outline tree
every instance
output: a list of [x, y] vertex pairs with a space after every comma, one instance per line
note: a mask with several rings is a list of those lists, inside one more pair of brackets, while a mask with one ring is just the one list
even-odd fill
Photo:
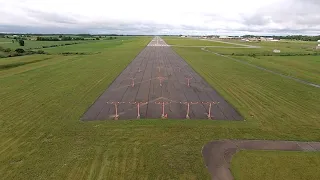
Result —
[[19, 41], [19, 45], [22, 46], [26, 45], [25, 44], [24, 40], [20, 39]]
[[97, 36], [96, 40], [100, 40]]

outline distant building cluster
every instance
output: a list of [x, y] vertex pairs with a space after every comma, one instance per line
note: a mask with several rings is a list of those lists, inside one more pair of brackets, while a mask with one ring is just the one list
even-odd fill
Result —
[[[272, 37], [253, 37], [237, 36], [233, 36], [221, 35], [219, 36], [213, 35], [209, 36], [191, 36], [195, 38], [206, 39], [213, 39], [230, 40], [239, 40], [248, 42], [252, 42], [269, 41], [276, 42], [280, 40]], [[185, 36], [181, 35], [180, 37], [192, 37], [190, 36]]]

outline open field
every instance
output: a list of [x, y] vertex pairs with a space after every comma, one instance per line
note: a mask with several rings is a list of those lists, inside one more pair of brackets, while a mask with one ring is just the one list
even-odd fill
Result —
[[[319, 107], [320, 103], [320, 94], [319, 89], [312, 87], [262, 71], [246, 65], [203, 51], [199, 48], [173, 48], [197, 72], [240, 112], [247, 121], [239, 122], [209, 121], [205, 120], [195, 121], [182, 120], [178, 121], [164, 120], [106, 121], [82, 122], [78, 120], [87, 109], [152, 39], [143, 37], [133, 39], [124, 43], [106, 48], [100, 47], [92, 48], [91, 52], [102, 51], [98, 54], [61, 56], [57, 54], [53, 55], [26, 56], [13, 59], [15, 63], [20, 62], [27, 62], [48, 57], [49, 59], [0, 71], [0, 124], [1, 128], [0, 145], [0, 173], [4, 179], [158, 179], [211, 179], [204, 165], [201, 154], [201, 149], [206, 143], [215, 139], [267, 139], [280, 140], [319, 141], [320, 117]], [[304, 158], [313, 156], [318, 159], [319, 153], [312, 152], [308, 153], [298, 153], [295, 163], [307, 164]], [[285, 160], [288, 153], [268, 152], [275, 156], [277, 165], [290, 162]], [[259, 178], [260, 174], [254, 175], [253, 168], [249, 168], [248, 175], [253, 178]], [[288, 166], [286, 171], [294, 171], [302, 166]], [[265, 163], [263, 169], [272, 169], [275, 164]], [[240, 162], [250, 164], [250, 160], [245, 158]], [[3, 58], [0, 62], [9, 61], [12, 58]], [[310, 177], [307, 173], [306, 177], [320, 178], [319, 174]], [[310, 167], [308, 171], [313, 172], [319, 172]], [[236, 167], [244, 167], [235, 161]], [[268, 171], [272, 180], [272, 174], [277, 172]], [[261, 157], [268, 155], [263, 151]], [[242, 157], [242, 153], [235, 157]], [[233, 168], [233, 172], [240, 172]], [[108, 42], [104, 45], [109, 47]]]

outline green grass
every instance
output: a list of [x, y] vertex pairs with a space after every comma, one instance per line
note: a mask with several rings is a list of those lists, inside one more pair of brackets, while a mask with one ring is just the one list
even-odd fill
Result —
[[187, 38], [177, 38], [167, 37], [163, 37], [167, 44], [171, 45], [188, 46], [218, 46], [237, 47], [237, 45], [228, 44], [224, 43], [210, 41], [204, 40], [195, 39]]
[[4, 179], [211, 179], [202, 159], [201, 150], [206, 143], [215, 139], [267, 139], [308, 140], [319, 141], [320, 115], [319, 109], [320, 101], [320, 94], [319, 90], [230, 60], [202, 51], [198, 48], [174, 48], [182, 57], [229, 101], [239, 110], [246, 120], [242, 122], [209, 121], [205, 120], [197, 121], [183, 120], [179, 121], [165, 120], [109, 121], [81, 122], [80, 118], [85, 111], [131, 61], [152, 38], [135, 38], [120, 44], [110, 45], [106, 41], [102, 48], [98, 47], [100, 54], [64, 56], [60, 55], [44, 55], [17, 57], [19, 59], [3, 58], [0, 63], [12, 60], [16, 62], [26, 62], [50, 57], [50, 59], [5, 70], [0, 71], [0, 173]]
[[[276, 42], [267, 41], [255, 42], [245, 42], [238, 40], [229, 40], [225, 42], [230, 42], [240, 44], [250, 45], [255, 46], [259, 46], [263, 48], [259, 49], [263, 52], [267, 51], [268, 52], [272, 51], [271, 52], [275, 49], [278, 49], [282, 51], [282, 53], [307, 53], [320, 52], [315, 49], [316, 45], [317, 47], [317, 42], [313, 42], [295, 41], [283, 41], [283, 40]], [[262, 52], [257, 49], [256, 51], [260, 52]], [[250, 52], [250, 50], [247, 51]], [[236, 53], [238, 52], [237, 50]]]
[[93, 41], [89, 43], [72, 45], [73, 46], [65, 46], [49, 48], [44, 49], [44, 51], [53, 54], [57, 54], [67, 52], [71, 52], [76, 53], [74, 52], [87, 53], [98, 53], [102, 52], [106, 49], [112, 47], [118, 46], [124, 43], [134, 41], [134, 38], [130, 37], [126, 37], [128, 38], [120, 38], [112, 40], [105, 40]]
[[233, 157], [232, 162], [232, 172], [236, 180], [268, 180], [272, 179], [291, 180], [306, 180], [319, 179], [320, 175], [319, 169], [320, 165], [320, 152], [314, 153], [289, 152], [281, 151], [240, 151]]
[[235, 57], [238, 59], [244, 60], [252, 64], [253, 64], [287, 75], [305, 80], [311, 82], [315, 83], [320, 84], [320, 56], [259, 56], [254, 58], [245, 56]]
[[[302, 54], [307, 55], [309, 54], [320, 53], [320, 51], [315, 49], [317, 43], [313, 42], [288, 42], [284, 41], [274, 42], [245, 42], [232, 40], [230, 41], [225, 41], [235, 43], [249, 45], [262, 47], [260, 48], [212, 48], [208, 47], [207, 49], [221, 54], [228, 55], [245, 55], [254, 54], [258, 56], [264, 55], [268, 55], [277, 56], [290, 54]], [[277, 54], [272, 52], [275, 49], [281, 50], [281, 53]]]
[[[320, 51], [315, 50], [312, 42], [283, 42], [258, 42], [253, 44], [261, 46], [261, 48], [212, 48], [208, 47], [207, 50], [225, 55], [231, 56], [237, 59], [243, 60], [255, 65], [256, 65], [287, 75], [298, 78], [315, 83], [320, 84], [320, 70], [319, 72], [320, 66], [319, 55], [307, 55], [309, 54], [320, 53]], [[280, 49], [282, 53], [278, 54], [273, 53], [273, 49]], [[238, 42], [236, 41], [230, 41], [233, 42]]]
[[[245, 116], [247, 120], [261, 123], [263, 128], [278, 127], [287, 127], [287, 130], [292, 130], [288, 127], [294, 128], [301, 128], [296, 125], [302, 125], [306, 127], [310, 126], [310, 130], [320, 126], [318, 119], [320, 118], [320, 113], [318, 110], [320, 107], [320, 94], [319, 89], [312, 87], [260, 70], [241, 63], [236, 62], [223, 57], [214, 55], [195, 48], [174, 48], [199, 74], [203, 76], [206, 81], [214, 87]], [[305, 132], [309, 137], [312, 133]]]
[[42, 41], [28, 40], [24, 40], [25, 42], [25, 46], [21, 46], [20, 47], [19, 42], [16, 42], [12, 43], [12, 39], [2, 38], [0, 38], [0, 46], [4, 48], [9, 48], [13, 50], [18, 49], [16, 48], [31, 49], [38, 48], [42, 48], [42, 46], [58, 45], [62, 44], [71, 43], [76, 43], [74, 42], [81, 43], [87, 43], [87, 41]]

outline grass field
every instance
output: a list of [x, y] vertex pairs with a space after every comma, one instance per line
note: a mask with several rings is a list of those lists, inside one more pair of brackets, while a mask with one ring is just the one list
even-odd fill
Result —
[[197, 39], [186, 38], [182, 38], [174, 37], [175, 38], [169, 37], [163, 37], [167, 44], [171, 45], [188, 46], [224, 46], [231, 47], [233, 46], [238, 47], [235, 45], [229, 44], [217, 42], [201, 40]]
[[[254, 68], [213, 54], [205, 54], [198, 49], [174, 48], [184, 58], [211, 84], [233, 104], [239, 104], [240, 112], [248, 112], [244, 117], [252, 117], [247, 120], [261, 123], [260, 128], [264, 127], [276, 133], [287, 131], [291, 131], [291, 138], [297, 133], [306, 134], [319, 136], [319, 124], [317, 123], [320, 118], [320, 114], [316, 112], [320, 107], [320, 101], [316, 100], [313, 103], [309, 101], [314, 97], [319, 100], [320, 91], [316, 88], [311, 87], [303, 90], [305, 85], [299, 85], [296, 83]], [[320, 167], [319, 162], [314, 162], [315, 168], [307, 164], [313, 157], [320, 158], [320, 153], [296, 153], [290, 162], [290, 153], [286, 152], [245, 152], [237, 154], [233, 162], [232, 170], [236, 179], [314, 179], [318, 179], [320, 176], [316, 169]], [[246, 56], [236, 57], [237, 58], [246, 59], [251, 63], [275, 70], [307, 80], [312, 80], [318, 82], [320, 64], [318, 62], [318, 57], [312, 56], [297, 56], [289, 57], [259, 56], [255, 58]], [[285, 173], [279, 177], [279, 167], [283, 167]], [[287, 176], [285, 175], [294, 171], [298, 173], [303, 173], [296, 176], [296, 173]], [[226, 52], [231, 53], [235, 49], [222, 49]], [[303, 135], [296, 139], [297, 140], [304, 140]], [[306, 167], [308, 172], [303, 174]], [[294, 165], [301, 162], [301, 166]], [[210, 48], [215, 52], [216, 48]], [[312, 129], [313, 125], [318, 128]], [[272, 161], [267, 158], [273, 157]], [[248, 52], [253, 49], [246, 49]], [[256, 115], [254, 112], [260, 112]], [[284, 164], [290, 164], [285, 167]], [[316, 137], [316, 141], [320, 140]], [[310, 92], [312, 94], [306, 95]], [[257, 162], [254, 161], [258, 158]]]
[[[208, 142], [217, 139], [274, 139], [311, 141], [320, 141], [320, 131], [320, 94], [319, 89], [301, 84], [210, 53], [205, 52], [198, 48], [174, 48], [187, 62], [230, 102], [236, 107], [246, 120], [242, 122], [208, 121], [193, 121], [183, 120], [179, 121], [165, 120], [111, 121], [80, 122], [79, 118], [126, 66], [149, 42], [151, 38], [133, 38], [120, 44], [114, 41], [114, 45], [102, 42], [89, 52], [102, 52], [98, 54], [61, 56], [57, 54], [51, 55], [37, 55], [0, 59], [1, 65], [23, 62], [40, 61], [0, 70], [0, 124], [1, 128], [0, 145], [0, 173], [4, 179], [211, 179], [204, 165], [201, 154], [202, 146]], [[247, 159], [240, 165], [236, 158], [257, 157], [256, 153], [244, 152], [236, 155], [233, 172], [238, 179], [259, 178], [261, 174], [254, 174], [253, 168], [248, 169], [247, 177], [237, 169], [244, 169], [251, 161]], [[271, 156], [275, 156], [277, 166], [271, 166], [269, 162], [263, 165], [271, 173], [282, 164], [287, 162], [285, 157], [289, 157], [288, 153], [271, 152]], [[319, 159], [319, 153], [300, 153], [294, 162], [306, 164], [305, 157], [309, 158], [314, 157]], [[287, 171], [293, 171], [298, 167], [288, 166]], [[268, 159], [268, 154], [263, 152], [262, 159]], [[311, 177], [319, 179], [319, 174]], [[313, 164], [318, 165], [318, 161]]]
[[[212, 48], [208, 47], [207, 50], [232, 57], [241, 60], [243, 60], [252, 64], [260, 66], [279, 73], [297, 78], [314, 83], [320, 84], [320, 57], [320, 51], [313, 49], [315, 43], [309, 42], [305, 42], [299, 43], [294, 41], [289, 43], [287, 42], [267, 42], [253, 43], [258, 45], [262, 48], [236, 48], [232, 49], [226, 48]], [[278, 54], [273, 53], [273, 49], [280, 49], [282, 53]]]
[[121, 45], [121, 44], [129, 42], [133, 40], [132, 37], [120, 37], [120, 38], [113, 40], [106, 40], [94, 41], [90, 43], [80, 44], [78, 44], [70, 46], [65, 46], [49, 48], [46, 48], [45, 51], [46, 52], [53, 54], [56, 54], [68, 52], [76, 53], [74, 52], [87, 53], [92, 53], [103, 52], [104, 49]]
[[235, 179], [265, 180], [274, 179], [288, 180], [297, 179], [306, 180], [319, 179], [320, 175], [319, 169], [320, 165], [320, 153], [308, 153], [292, 152], [288, 152], [260, 151], [241, 151], [233, 157], [232, 166], [233, 172]]
[[277, 72], [281, 72], [283, 74], [287, 75], [315, 83], [320, 84], [320, 56], [262, 56], [256, 57], [240, 56], [235, 58], [238, 58], [236, 59], [244, 60], [252, 64], [254, 64]]
[[4, 48], [9, 48], [13, 50], [18, 49], [16, 48], [31, 49], [38, 48], [42, 48], [42, 46], [58, 45], [62, 44], [71, 43], [87, 43], [87, 41], [39, 41], [29, 40], [25, 40], [25, 46], [20, 46], [18, 42], [16, 42], [12, 43], [12, 39], [2, 38], [0, 38], [0, 46], [2, 46]]

